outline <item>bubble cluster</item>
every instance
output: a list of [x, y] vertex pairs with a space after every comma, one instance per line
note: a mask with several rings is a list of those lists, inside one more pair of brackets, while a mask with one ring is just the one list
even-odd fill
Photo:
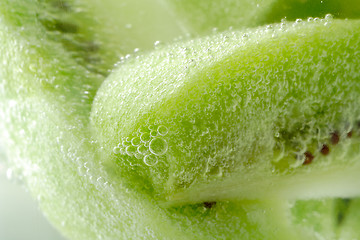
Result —
[[168, 150], [168, 143], [166, 139], [169, 129], [163, 125], [151, 125], [139, 128], [131, 137], [124, 137], [120, 140], [118, 145], [113, 148], [113, 152], [115, 155], [131, 157], [132, 164], [144, 164], [149, 167], [154, 166], [158, 163], [160, 157], [166, 154]]

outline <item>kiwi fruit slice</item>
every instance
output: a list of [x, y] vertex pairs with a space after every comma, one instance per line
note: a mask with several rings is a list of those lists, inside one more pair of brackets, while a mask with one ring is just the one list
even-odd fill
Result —
[[[165, 209], [150, 195], [133, 188], [125, 181], [121, 183], [113, 180], [114, 176], [110, 175], [101, 162], [99, 156], [102, 152], [97, 143], [93, 141], [88, 128], [88, 117], [92, 100], [96, 90], [101, 81], [97, 72], [93, 72], [73, 58], [72, 54], [64, 50], [64, 46], [53, 39], [39, 21], [28, 22], [34, 15], [26, 17], [24, 13], [21, 18], [10, 16], [2, 17], [0, 22], [1, 56], [1, 93], [2, 97], [1, 112], [4, 119], [1, 123], [2, 134], [7, 137], [7, 151], [12, 163], [12, 168], [22, 170], [23, 178], [31, 192], [50, 221], [69, 239], [207, 239], [217, 237], [264, 239], [301, 239], [290, 228], [286, 217], [287, 209], [283, 202], [261, 202], [257, 201], [204, 203]], [[23, 27], [27, 23], [32, 26]], [[36, 43], [41, 41], [41, 47]]]
[[[21, 171], [23, 180], [49, 220], [69, 239], [210, 239], [217, 238], [242, 239], [314, 239], [318, 236], [329, 236], [320, 228], [303, 232], [305, 225], [299, 224], [294, 230], [294, 219], [306, 219], [306, 215], [301, 215], [285, 200], [274, 199], [224, 201], [213, 201], [209, 199], [203, 202], [173, 207], [165, 206], [157, 200], [186, 187], [192, 176], [197, 178], [196, 168], [192, 171], [189, 180], [178, 184], [179, 175], [166, 178], [165, 191], [161, 189], [158, 178], [169, 175], [168, 165], [161, 169], [162, 156], [169, 154], [172, 147], [168, 141], [166, 149], [163, 139], [172, 135], [172, 129], [167, 125], [151, 125], [135, 126], [134, 136], [138, 134], [142, 142], [149, 142], [145, 164], [154, 166], [148, 170], [132, 160], [138, 159], [136, 155], [126, 156], [132, 153], [132, 146], [138, 144], [132, 137], [132, 128], [126, 125], [124, 146], [119, 145], [119, 139], [109, 138], [115, 145], [103, 138], [114, 125], [102, 125], [108, 116], [123, 120], [111, 112], [105, 112], [103, 121], [99, 115], [112, 102], [102, 102], [110, 82], [116, 84], [113, 76], [119, 74], [114, 72], [97, 96], [96, 105], [91, 109], [95, 94], [106, 75], [111, 61], [107, 62], [106, 43], [91, 54], [81, 47], [88, 41], [97, 39], [97, 33], [94, 29], [81, 27], [95, 19], [85, 12], [71, 12], [71, 2], [13, 1], [1, 1], [0, 6], [0, 91], [1, 133], [6, 142], [6, 149], [13, 169]], [[178, 43], [171, 47], [164, 46], [148, 56], [131, 57], [122, 64], [132, 70], [136, 61], [140, 69], [150, 63], [148, 59], [163, 55], [168, 63], [180, 58], [187, 64], [183, 68], [185, 75], [197, 75], [198, 70], [210, 67], [215, 71], [218, 66], [214, 61], [200, 67], [201, 60], [218, 59], [217, 64], [227, 59], [232, 61], [237, 48], [241, 49], [242, 43], [255, 48], [258, 39], [261, 45], [259, 34], [270, 41], [281, 35], [269, 27], [258, 29], [248, 33], [230, 32], [184, 43]], [[338, 219], [338, 212], [343, 212], [341, 227], [332, 230], [348, 236], [357, 236], [357, 231], [351, 228], [357, 219], [358, 204], [338, 204], [335, 211], [330, 207], [320, 207], [314, 203], [312, 210], [317, 209], [323, 215]], [[323, 24], [331, 29], [341, 31], [333, 36], [343, 46], [342, 32], [357, 31], [358, 22], [340, 22], [323, 20], [321, 24], [298, 25], [285, 30], [284, 36], [291, 36], [296, 29], [312, 32], [323, 29]], [[175, 93], [181, 89], [176, 84], [152, 90], [147, 88], [142, 89], [161, 98], [163, 91], [176, 90], [168, 100], [172, 102], [178, 98]], [[163, 66], [159, 71], [159, 79], [177, 69]], [[356, 78], [352, 69], [357, 62], [349, 62], [349, 82]], [[286, 164], [279, 164], [278, 169], [285, 172], [289, 169]], [[208, 56], [197, 55], [205, 45]], [[188, 85], [196, 94], [196, 89], [189, 79]], [[89, 117], [91, 110], [93, 120], [89, 131]], [[221, 177], [215, 168], [210, 175]], [[96, 56], [104, 60], [88, 61]], [[243, 39], [237, 45], [232, 43], [237, 39]], [[134, 86], [140, 82], [134, 77]], [[355, 129], [351, 139], [356, 139]], [[136, 94], [135, 87], [129, 92]], [[354, 40], [349, 36], [349, 45]], [[114, 102], [117, 95], [111, 95]], [[175, 71], [169, 76], [176, 77]], [[153, 85], [155, 78], [148, 82]], [[151, 62], [155, 68], [157, 62]], [[146, 137], [155, 138], [148, 141]], [[160, 169], [160, 175], [155, 168]]]
[[359, 50], [359, 21], [334, 20], [329, 16], [317, 21], [288, 23], [259, 28], [246, 32], [229, 32], [174, 45], [152, 53], [139, 59], [133, 59], [116, 70], [99, 89], [92, 111], [92, 123], [95, 134], [104, 150], [103, 155], [104, 163], [114, 175], [132, 176], [130, 181], [151, 192], [158, 197], [177, 204], [236, 199], [247, 199], [335, 197], [352, 197], [360, 194], [358, 186], [359, 156], [359, 112], [356, 107], [359, 100], [359, 74], [356, 67], [360, 64], [356, 55]]

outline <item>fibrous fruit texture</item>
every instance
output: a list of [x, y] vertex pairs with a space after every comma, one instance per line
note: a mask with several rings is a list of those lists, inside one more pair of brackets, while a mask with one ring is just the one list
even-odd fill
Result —
[[104, 159], [115, 174], [138, 176], [130, 182], [139, 182], [139, 186], [148, 187], [157, 194], [168, 195], [187, 188], [189, 192], [182, 196], [190, 197], [189, 201], [204, 201], [226, 199], [238, 199], [282, 197], [295, 198], [342, 196], [346, 197], [359, 194], [357, 173], [359, 169], [359, 112], [356, 107], [359, 103], [359, 74], [358, 69], [359, 21], [334, 21], [329, 15], [324, 19], [307, 22], [284, 23], [246, 32], [228, 32], [171, 46], [137, 59], [130, 60], [112, 73], [99, 91], [93, 107], [92, 117], [96, 135], [104, 149]]
[[[311, 5], [311, 1], [259, 1], [255, 3], [247, 1], [216, 1], [208, 5], [203, 1], [154, 1], [153, 5], [145, 1], [15, 1], [5, 0], [0, 3], [0, 114], [1, 135], [5, 143], [11, 171], [24, 182], [49, 220], [69, 239], [318, 239], [359, 239], [360, 206], [359, 201], [359, 136], [360, 20], [333, 19], [332, 15], [323, 14], [326, 8], [338, 18], [357, 18], [356, 1], [348, 1], [346, 5], [332, 1]], [[288, 11], [286, 19], [276, 24], [258, 27], [284, 18], [283, 14], [275, 11], [278, 5]], [[301, 15], [312, 17], [307, 20], [296, 20], [296, 6], [302, 6]], [[228, 29], [230, 24], [239, 29], [211, 33], [211, 28]], [[237, 23], [236, 9], [244, 6], [242, 20]], [[312, 14], [322, 14], [323, 18], [317, 18]], [[312, 13], [305, 10], [314, 5]]]

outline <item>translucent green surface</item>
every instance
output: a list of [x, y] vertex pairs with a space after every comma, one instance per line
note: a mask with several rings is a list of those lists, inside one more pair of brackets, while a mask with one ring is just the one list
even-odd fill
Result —
[[[138, 182], [138, 186], [145, 186], [155, 194], [168, 195], [186, 188], [189, 193], [175, 195], [174, 200], [192, 202], [236, 199], [271, 198], [281, 197], [294, 198], [341, 196], [347, 197], [359, 194], [359, 141], [358, 126], [359, 84], [360, 76], [357, 67], [360, 63], [356, 55], [359, 50], [359, 21], [335, 21], [329, 16], [314, 22], [289, 22], [246, 32], [228, 32], [167, 47], [137, 59], [130, 59], [111, 74], [98, 92], [92, 111], [92, 123], [103, 150], [103, 160], [114, 175], [128, 176], [132, 183]], [[347, 134], [354, 132], [351, 138]]]
[[[310, 239], [358, 238], [358, 200], [337, 199], [358, 196], [359, 113], [357, 109], [359, 92], [359, 20], [333, 20], [331, 16], [308, 23], [288, 22], [242, 31], [231, 31], [168, 45], [157, 44], [153, 52], [138, 54], [122, 60], [104, 83], [109, 70], [116, 60], [136, 47], [150, 50], [155, 36], [161, 36], [166, 41], [181, 32], [186, 33], [192, 29], [201, 35], [203, 30], [183, 25], [187, 20], [170, 7], [170, 2], [157, 1], [151, 6], [141, 2], [89, 2], [88, 6], [81, 1], [5, 1], [0, 2], [0, 125], [11, 169], [27, 186], [49, 220], [69, 239]], [[146, 33], [155, 22], [167, 24], [143, 38], [140, 33]], [[133, 16], [142, 16], [132, 8], [149, 10], [145, 23]], [[332, 197], [320, 200], [297, 200], [297, 198]], [[309, 162], [308, 150], [315, 157]], [[325, 154], [324, 145], [328, 147], [329, 153]], [[220, 29], [228, 24], [225, 20]], [[166, 16], [160, 20], [155, 16]]]

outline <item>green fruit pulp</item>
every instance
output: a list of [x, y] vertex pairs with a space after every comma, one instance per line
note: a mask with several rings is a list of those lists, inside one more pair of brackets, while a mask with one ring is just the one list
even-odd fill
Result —
[[[46, 38], [46, 34], [42, 28], [35, 25], [25, 33], [16, 27], [2, 24], [6, 21], [2, 17], [0, 26], [1, 32], [1, 53], [1, 66], [8, 71], [1, 71], [1, 93], [3, 97], [1, 107], [1, 111], [5, 121], [1, 123], [4, 135], [8, 135], [7, 150], [14, 168], [22, 169], [26, 183], [34, 197], [38, 199], [41, 208], [49, 219], [67, 238], [74, 239], [207, 239], [214, 237], [220, 237], [262, 239], [286, 239], [290, 236], [297, 237], [290, 231], [286, 217], [286, 205], [278, 203], [254, 202], [233, 203], [229, 202], [219, 203], [211, 207], [207, 204], [190, 205], [177, 208], [164, 209], [151, 197], [128, 187], [125, 183], [114, 182], [99, 163], [96, 154], [97, 145], [91, 142], [88, 130], [86, 117], [89, 113], [89, 106], [92, 100], [88, 96], [94, 92], [89, 86], [96, 86], [97, 75], [93, 75], [75, 61], [56, 43]], [[42, 40], [42, 48], [34, 46], [34, 38], [38, 41]], [[63, 81], [58, 83], [49, 81], [54, 78]], [[76, 80], [73, 84], [66, 83], [69, 79]], [[34, 66], [38, 67], [19, 68], [15, 66]], [[18, 84], [16, 88], [10, 84]]]
[[[345, 21], [333, 20], [329, 18], [307, 23], [288, 23], [255, 29], [250, 32], [229, 32], [170, 46], [137, 59], [131, 59], [112, 73], [98, 92], [92, 111], [92, 122], [94, 133], [103, 149], [101, 153], [104, 164], [114, 176], [121, 176], [139, 188], [151, 193], [160, 199], [175, 194], [170, 200], [185, 203], [231, 199], [272, 198], [347, 197], [359, 194], [357, 173], [359, 169], [359, 130], [357, 124], [360, 114], [358, 109], [360, 89], [358, 84], [360, 76], [356, 66], [360, 65], [357, 55], [359, 50], [359, 21]], [[341, 141], [332, 144], [331, 137], [335, 131]], [[306, 163], [309, 152], [313, 157], [311, 164]], [[321, 149], [325, 145], [330, 149], [326, 155]], [[354, 131], [354, 137], [346, 137], [350, 131]], [[189, 192], [180, 193], [184, 189]]]
[[[51, 2], [25, 1], [5, 1], [0, 2], [0, 113], [2, 120], [0, 124], [2, 137], [6, 139], [6, 148], [12, 169], [22, 172], [22, 178], [45, 214], [54, 225], [69, 239], [316, 239], [329, 236], [336, 232], [350, 238], [358, 236], [357, 228], [353, 225], [359, 222], [358, 201], [350, 204], [340, 227], [330, 227], [326, 224], [339, 216], [332, 206], [331, 200], [324, 200], [324, 205], [305, 201], [306, 210], [300, 202], [292, 206], [285, 200], [255, 200], [207, 202], [166, 208], [157, 201], [153, 187], [162, 182], [155, 179], [168, 175], [167, 165], [160, 169], [161, 160], [154, 166], [164, 172], [159, 175], [150, 168], [125, 165], [124, 170], [118, 170], [117, 156], [108, 153], [113, 151], [113, 143], [118, 144], [119, 136], [105, 140], [104, 135], [113, 136], [108, 132], [113, 125], [101, 125], [97, 122], [105, 123], [98, 114], [115, 101], [118, 93], [112, 96], [111, 101], [100, 106], [106, 86], [99, 95], [92, 114], [99, 140], [95, 140], [89, 127], [89, 116], [94, 96], [113, 60], [105, 53], [109, 43], [102, 43], [98, 56], [105, 59], [105, 65], [86, 61], [85, 50], [74, 46], [90, 39], [97, 41], [98, 31], [84, 26], [93, 20], [84, 13], [74, 14], [48, 11]], [[229, 36], [223, 35], [214, 36], [204, 40], [195, 40], [189, 43], [180, 43], [174, 46], [181, 54], [173, 57], [175, 66], [170, 69], [171, 56], [157, 59], [159, 55], [172, 53], [171, 47], [161, 47], [150, 62], [144, 57], [131, 59], [125, 65], [130, 66], [134, 60], [143, 65], [142, 72], [149, 63], [158, 72], [159, 80], [167, 76], [176, 78], [176, 71], [184, 71], [185, 76], [203, 76], [203, 71], [208, 70], [216, 74], [220, 62], [230, 67], [221, 72], [231, 74], [237, 51], [246, 45], [253, 49], [258, 38], [244, 35], [248, 40], [242, 40], [237, 44], [232, 44], [238, 37], [231, 38], [232, 32]], [[144, 100], [150, 104], [157, 98], [170, 104], [164, 106], [175, 112], [181, 91], [187, 93], [189, 89], [199, 97], [196, 84], [206, 89], [206, 82], [193, 82], [191, 77], [172, 86], [162, 86], [149, 92], [151, 99]], [[124, 138], [132, 135], [146, 118], [142, 118], [133, 127], [129, 125], [135, 119], [131, 114], [127, 123], [115, 114], [113, 120], [125, 122]], [[172, 129], [167, 125], [159, 125], [155, 130], [151, 124], [150, 128], [141, 128], [138, 132], [147, 134], [154, 130], [161, 136], [171, 137]], [[332, 22], [334, 30], [343, 27], [340, 32], [346, 34], [350, 30], [357, 31], [358, 22]], [[58, 17], [80, 23], [80, 28], [64, 24], [51, 31]], [[164, 143], [158, 138], [153, 143], [151, 151], [163, 157]], [[322, 28], [319, 24], [299, 27], [313, 33]], [[265, 41], [281, 43], [281, 38], [272, 41], [265, 29], [260, 31]], [[194, 53], [206, 47], [210, 49], [204, 56]], [[326, 218], [307, 217], [315, 211]], [[168, 99], [155, 90], [174, 94]], [[192, 178], [198, 176], [197, 170], [202, 169], [201, 163], [198, 169], [190, 173]], [[170, 188], [178, 180], [168, 178]], [[310, 219], [316, 228], [302, 223]], [[334, 34], [334, 38], [342, 42], [341, 34]], [[160, 111], [158, 117], [167, 117], [166, 112]], [[356, 62], [349, 62], [349, 71], [355, 66]], [[168, 59], [162, 65], [156, 66], [161, 59]], [[144, 185], [139, 187], [139, 177], [143, 178]], [[76, 28], [82, 30], [76, 34], [70, 33]], [[148, 159], [148, 164], [155, 164], [154, 159]], [[101, 19], [110, 19], [100, 15], [95, 22]], [[193, 99], [185, 94], [184, 101]], [[74, 6], [84, 6], [74, 0]], [[115, 50], [115, 57], [123, 50]], [[186, 63], [179, 66], [179, 58]], [[137, 92], [139, 85], [130, 90]], [[196, 142], [195, 147], [203, 145]], [[139, 169], [145, 172], [134, 172]], [[156, 79], [148, 82], [156, 83]], [[211, 165], [218, 164], [215, 160]], [[259, 52], [266, 50], [259, 48]], [[200, 55], [205, 59], [198, 59]], [[148, 91], [148, 87], [141, 90]]]

